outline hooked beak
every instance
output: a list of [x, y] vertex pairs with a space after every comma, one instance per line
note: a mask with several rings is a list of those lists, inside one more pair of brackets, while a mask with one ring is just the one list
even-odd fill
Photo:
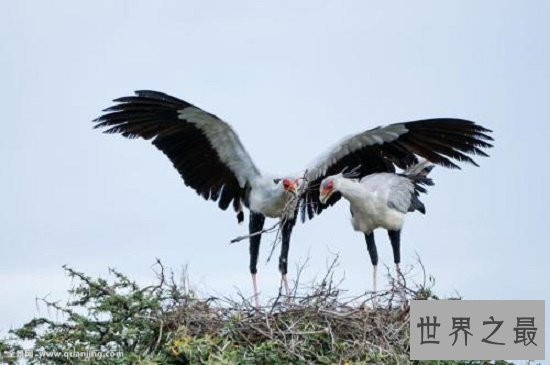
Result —
[[333, 193], [333, 189], [326, 189], [326, 188], [320, 191], [319, 199], [322, 204], [326, 204], [326, 203], [330, 197]]
[[296, 197], [297, 195], [297, 185], [296, 183], [292, 183], [287, 187], [285, 187], [285, 191], [290, 193], [294, 196]]

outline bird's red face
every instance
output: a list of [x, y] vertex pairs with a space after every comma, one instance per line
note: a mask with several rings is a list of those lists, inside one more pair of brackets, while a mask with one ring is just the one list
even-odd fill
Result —
[[335, 190], [334, 183], [333, 181], [329, 179], [325, 179], [321, 184], [320, 189], [320, 194], [319, 198], [321, 203], [325, 204], [328, 200]]
[[288, 192], [289, 192], [295, 195], [297, 191], [298, 181], [287, 178], [286, 178], [282, 180], [282, 184], [285, 191]]

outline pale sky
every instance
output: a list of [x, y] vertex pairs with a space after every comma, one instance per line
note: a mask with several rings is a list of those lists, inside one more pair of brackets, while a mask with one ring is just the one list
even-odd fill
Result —
[[[203, 293], [234, 294], [237, 286], [250, 295], [247, 242], [229, 245], [229, 239], [246, 233], [247, 225], [238, 226], [233, 212], [224, 212], [185, 186], [169, 161], [148, 142], [99, 133], [90, 123], [115, 97], [125, 96], [137, 89], [157, 89], [189, 101], [230, 122], [261, 171], [283, 174], [299, 170], [343, 136], [384, 124], [433, 117], [468, 118], [494, 130], [495, 145], [488, 158], [477, 158], [480, 168], [464, 165], [461, 171], [438, 168], [432, 172], [436, 184], [423, 199], [428, 215], [409, 214], [402, 236], [402, 262], [412, 265], [418, 252], [429, 273], [436, 277], [436, 291], [443, 296], [458, 291], [467, 299], [550, 299], [550, 239], [547, 228], [550, 91], [550, 1], [532, 1], [390, 2], [358, 1], [336, 2], [310, 1], [301, 2], [213, 1], [91, 1], [4, 1], [0, 3], [0, 96], [3, 119], [0, 137], [0, 243], [3, 251], [0, 269], [0, 334], [37, 316], [35, 297], [63, 298], [71, 284], [60, 266], [67, 264], [90, 275], [106, 276], [108, 267], [114, 267], [143, 283], [153, 279], [151, 268], [156, 256], [175, 271], [187, 264], [195, 287]], [[343, 287], [356, 294], [371, 287], [371, 267], [363, 236], [350, 228], [348, 204], [342, 202], [309, 223], [296, 225], [290, 248], [290, 275], [296, 274], [295, 265], [311, 257], [305, 276], [310, 279], [323, 271], [331, 252], [340, 252], [340, 273], [346, 276]], [[265, 264], [272, 238], [264, 236], [259, 267], [264, 302], [278, 287], [277, 259]], [[381, 262], [392, 265], [391, 247], [384, 231], [376, 235]]]

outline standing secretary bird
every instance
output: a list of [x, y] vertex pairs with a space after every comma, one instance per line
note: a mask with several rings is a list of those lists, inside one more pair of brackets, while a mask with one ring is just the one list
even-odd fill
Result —
[[[106, 128], [105, 133], [119, 133], [128, 138], [142, 138], [150, 141], [168, 157], [185, 182], [206, 200], [217, 201], [222, 211], [232, 205], [240, 222], [244, 220], [243, 207], [249, 208], [250, 269], [256, 303], [259, 307], [258, 290], [256, 279], [259, 248], [265, 217], [281, 218], [282, 241], [279, 268], [285, 288], [288, 293], [287, 271], [290, 237], [300, 208], [304, 220], [322, 212], [327, 207], [319, 202], [319, 184], [325, 177], [336, 174], [347, 168], [354, 168], [358, 177], [379, 172], [395, 172], [395, 166], [405, 168], [417, 162], [417, 155], [442, 166], [457, 167], [451, 160], [474, 162], [466, 154], [484, 154], [480, 148], [490, 147], [486, 129], [469, 121], [457, 119], [433, 119], [393, 124], [373, 129], [348, 137], [322, 155], [317, 161], [300, 173], [286, 176], [273, 176], [262, 173], [255, 165], [233, 129], [218, 117], [187, 102], [160, 92], [152, 91], [136, 91], [134, 96], [123, 97], [115, 100], [115, 105], [105, 110], [103, 115], [95, 120], [96, 127]], [[325, 202], [330, 206], [339, 199], [340, 193], [335, 193]], [[298, 190], [298, 182], [302, 177], [303, 182]]]
[[351, 221], [354, 230], [364, 233], [367, 247], [373, 268], [373, 292], [377, 292], [377, 275], [378, 255], [373, 231], [378, 228], [386, 229], [392, 246], [394, 261], [399, 279], [402, 274], [399, 266], [400, 262], [400, 237], [405, 215], [409, 212], [418, 211], [425, 215], [425, 206], [419, 199], [419, 193], [426, 193], [425, 186], [433, 186], [433, 181], [427, 176], [433, 167], [429, 162], [423, 161], [413, 166], [402, 174], [388, 173], [376, 173], [357, 179], [340, 174], [328, 177], [321, 182], [320, 197], [321, 204], [325, 202], [337, 191], [350, 203]]

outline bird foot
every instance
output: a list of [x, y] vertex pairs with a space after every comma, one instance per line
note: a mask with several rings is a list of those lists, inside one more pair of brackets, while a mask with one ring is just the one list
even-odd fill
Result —
[[373, 310], [377, 310], [379, 305], [378, 301], [378, 297], [376, 293], [373, 293], [372, 302], [372, 308]]
[[378, 301], [377, 282], [377, 265], [373, 265], [373, 274], [372, 278], [373, 282], [372, 299], [372, 302], [373, 310], [376, 310], [378, 306]]
[[406, 297], [405, 284], [405, 278], [402, 272], [399, 264], [396, 264], [397, 282], [397, 289], [396, 287], [397, 294], [399, 298], [399, 307], [401, 310], [405, 310], [408, 305], [408, 301]]
[[281, 278], [282, 282], [282, 286], [284, 287], [286, 298], [286, 302], [288, 305], [291, 301], [291, 293], [286, 274], [283, 274]]
[[252, 279], [254, 295], [255, 308], [258, 310], [260, 310], [261, 306], [260, 305], [260, 301], [258, 289], [257, 282], [256, 274], [252, 274]]

